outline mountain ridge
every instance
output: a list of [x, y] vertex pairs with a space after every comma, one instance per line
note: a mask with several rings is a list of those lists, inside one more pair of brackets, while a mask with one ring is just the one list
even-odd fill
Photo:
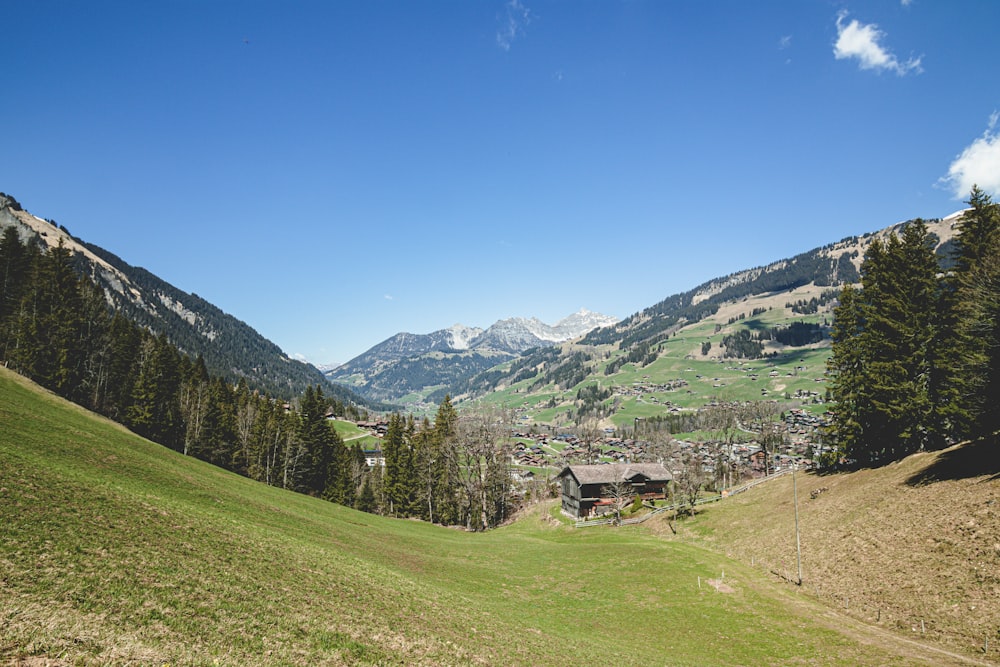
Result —
[[[508, 364], [489, 369], [448, 390], [454, 399], [465, 400], [500, 390], [512, 392], [505, 399], [512, 405], [532, 403], [540, 397], [553, 408], [539, 413], [552, 415], [558, 410], [564, 420], [582, 405], [577, 389], [584, 384], [592, 384], [606, 392], [621, 384], [651, 377], [648, 370], [663, 353], [667, 344], [678, 332], [712, 318], [716, 323], [714, 349], [724, 342], [726, 333], [737, 333], [733, 322], [727, 327], [726, 318], [754, 318], [754, 308], [785, 308], [784, 325], [803, 316], [789, 305], [803, 298], [816, 301], [812, 319], [829, 317], [838, 287], [860, 282], [860, 268], [866, 250], [876, 238], [883, 240], [914, 221], [904, 221], [858, 236], [854, 236], [760, 266], [733, 272], [670, 296], [610, 326], [595, 329], [575, 343], [529, 352]], [[936, 242], [936, 250], [945, 268], [963, 209], [942, 218], [923, 221]], [[712, 359], [715, 352], [697, 352], [702, 343], [710, 343], [702, 332], [690, 355], [694, 359]], [[631, 417], [609, 407], [616, 424]], [[770, 305], [744, 304], [748, 300], [759, 302], [763, 299]], [[730, 356], [741, 356], [730, 349]], [[776, 314], [770, 320], [782, 320]], [[724, 312], [734, 314], [719, 317]]]
[[274, 343], [265, 338], [245, 322], [227, 313], [195, 294], [184, 292], [144, 268], [133, 266], [112, 252], [73, 236], [66, 228], [30, 213], [12, 196], [0, 192], [0, 229], [14, 227], [22, 240], [50, 248], [62, 245], [72, 253], [78, 274], [89, 276], [102, 288], [109, 306], [121, 312], [131, 321], [155, 333], [164, 333], [178, 349], [192, 357], [202, 356], [210, 371], [234, 382], [244, 377], [252, 387], [287, 398], [300, 394], [308, 385], [321, 385], [339, 400], [364, 405], [367, 401], [346, 388], [329, 384], [321, 372], [311, 365], [291, 358]]
[[398, 333], [370, 348], [353, 359], [327, 372], [326, 376], [331, 382], [344, 384], [372, 399], [393, 401], [434, 388], [457, 382], [536, 347], [547, 347], [581, 336], [595, 328], [617, 322], [617, 318], [581, 309], [557, 321], [556, 325], [549, 325], [536, 318], [513, 317], [499, 320], [486, 329], [458, 324], [426, 334]]

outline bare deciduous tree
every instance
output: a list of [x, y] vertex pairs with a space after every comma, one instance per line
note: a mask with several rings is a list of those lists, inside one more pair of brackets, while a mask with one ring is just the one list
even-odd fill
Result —
[[597, 453], [595, 450], [596, 443], [599, 442], [603, 435], [603, 431], [600, 426], [599, 421], [594, 417], [587, 417], [580, 421], [575, 429], [576, 435], [585, 445], [587, 452], [587, 457], [586, 464], [592, 464], [597, 462]]
[[463, 499], [462, 508], [467, 529], [478, 530], [497, 526], [510, 515], [511, 477], [510, 473], [512, 412], [507, 409], [494, 406], [483, 406], [461, 413], [457, 423], [457, 450]]
[[674, 480], [679, 494], [682, 501], [687, 503], [689, 513], [693, 516], [696, 512], [697, 501], [708, 477], [705, 473], [703, 461], [692, 447], [681, 451], [681, 468], [677, 473]]
[[765, 476], [770, 474], [771, 462], [777, 445], [781, 443], [782, 437], [778, 424], [774, 418], [780, 411], [776, 401], [749, 401], [741, 406], [741, 414], [740, 418], [746, 427], [757, 434], [757, 439], [761, 446], [764, 453]]
[[631, 483], [624, 478], [625, 468], [623, 467], [618, 469], [615, 479], [610, 483], [604, 486], [602, 496], [612, 499], [612, 510], [614, 511], [616, 523], [620, 523], [622, 512], [626, 506], [632, 503], [635, 496], [635, 491]]

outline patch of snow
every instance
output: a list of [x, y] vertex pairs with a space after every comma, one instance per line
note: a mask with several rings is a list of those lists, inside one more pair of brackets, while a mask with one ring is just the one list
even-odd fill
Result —
[[456, 350], [464, 350], [469, 349], [470, 345], [474, 339], [483, 333], [482, 329], [474, 327], [468, 327], [459, 323], [457, 323], [444, 331], [450, 335], [450, 346]]

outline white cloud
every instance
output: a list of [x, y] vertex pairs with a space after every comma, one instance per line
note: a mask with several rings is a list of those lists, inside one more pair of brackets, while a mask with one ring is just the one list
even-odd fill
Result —
[[393, 296], [389, 294], [385, 294], [383, 298], [386, 300], [391, 301], [395, 298]]
[[901, 0], [901, 5], [905, 7], [907, 7], [911, 5], [912, 4], [912, 0]]
[[782, 50], [789, 48], [791, 44], [792, 39], [792, 35], [786, 35], [781, 37], [778, 44], [778, 48]]
[[982, 136], [973, 141], [951, 164], [947, 175], [940, 180], [952, 191], [955, 198], [961, 200], [967, 198], [974, 184], [993, 197], [1000, 197], [1000, 135], [995, 131], [1000, 116], [995, 110], [989, 120], [987, 129]]
[[911, 58], [905, 62], [900, 62], [897, 57], [882, 46], [881, 41], [886, 35], [874, 24], [863, 24], [855, 19], [845, 24], [847, 14], [846, 10], [839, 13], [837, 19], [837, 39], [834, 46], [835, 59], [857, 59], [862, 70], [872, 69], [878, 71], [889, 70], [901, 76], [911, 72], [922, 72], [920, 58]]
[[517, 37], [524, 34], [526, 26], [531, 22], [533, 15], [531, 11], [518, 0], [509, 0], [505, 5], [505, 14], [499, 18], [500, 24], [496, 34], [496, 42], [503, 50], [508, 51]]

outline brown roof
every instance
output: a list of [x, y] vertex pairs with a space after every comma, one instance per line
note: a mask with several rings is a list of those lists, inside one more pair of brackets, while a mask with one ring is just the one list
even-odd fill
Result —
[[558, 476], [562, 477], [568, 474], [572, 474], [580, 484], [610, 484], [620, 480], [628, 481], [640, 474], [651, 480], [658, 481], [667, 481], [672, 479], [671, 473], [661, 464], [657, 463], [625, 464], [572, 465], [563, 469]]

